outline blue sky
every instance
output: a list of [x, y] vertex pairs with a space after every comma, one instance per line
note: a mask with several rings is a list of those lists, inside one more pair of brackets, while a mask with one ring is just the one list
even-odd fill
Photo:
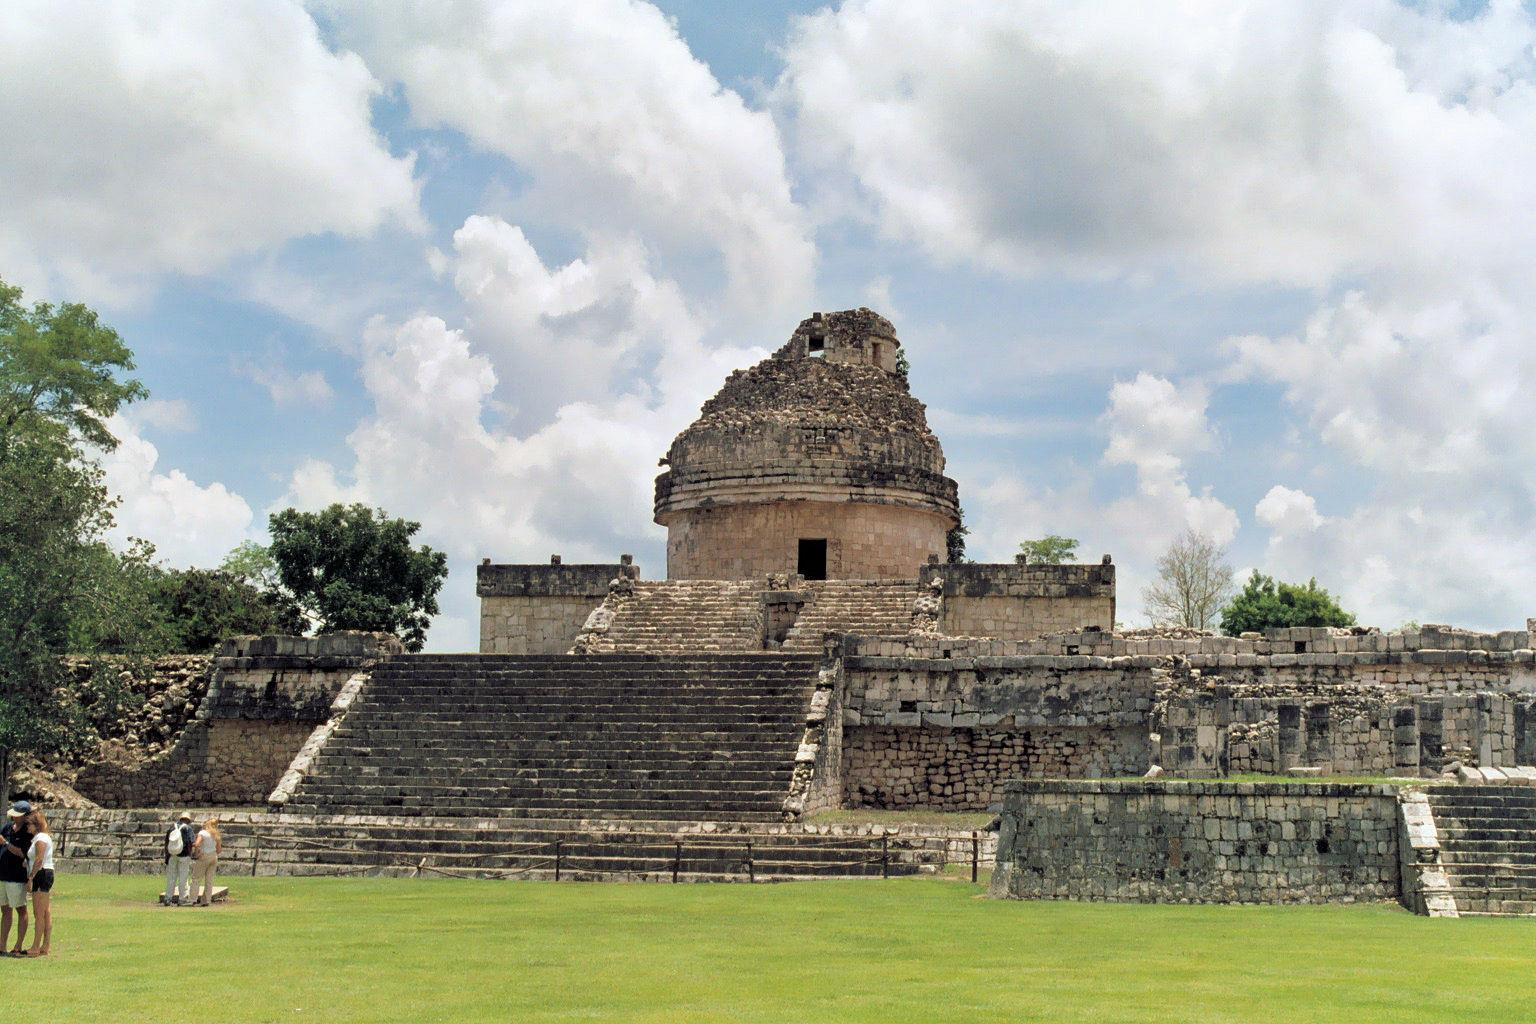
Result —
[[760, 359], [813, 310], [870, 305], [895, 320], [962, 494], [976, 558], [1007, 560], [1020, 539], [1063, 532], [1121, 564], [1121, 618], [1143, 625], [1139, 595], [1158, 553], [1187, 527], [1227, 543], [1233, 565], [1323, 582], [1370, 624], [1443, 621], [1507, 629], [1531, 614], [1536, 448], [1523, 395], [1536, 368], [1530, 271], [1536, 252], [1536, 94], [1532, 9], [1519, 3], [1259, 2], [1181, 5], [861, 0], [840, 5], [627, 2], [413, 4], [238, 2], [209, 9], [21, 2], [0, 10], [0, 117], [11, 127], [0, 157], [0, 274], [37, 298], [81, 300], [99, 308], [133, 346], [153, 400], [126, 413], [108, 477], [122, 497], [119, 532], [150, 538], [170, 564], [213, 564], [279, 507], [361, 499], [415, 519], [453, 562], [434, 648], [474, 646], [473, 562], [612, 559], [632, 551], [652, 577], [664, 571], [662, 532], [648, 521], [654, 461], [731, 368]]

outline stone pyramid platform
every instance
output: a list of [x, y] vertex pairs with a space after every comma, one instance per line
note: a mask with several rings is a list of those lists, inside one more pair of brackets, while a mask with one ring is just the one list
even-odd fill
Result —
[[655, 819], [770, 822], [782, 817], [819, 661], [813, 656], [774, 654], [677, 654], [664, 656], [618, 653], [595, 655], [405, 655], [381, 664], [319, 753], [285, 807], [289, 812], [337, 815]]

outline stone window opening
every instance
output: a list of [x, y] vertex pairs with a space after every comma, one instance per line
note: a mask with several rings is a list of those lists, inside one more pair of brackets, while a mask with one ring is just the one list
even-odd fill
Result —
[[800, 539], [798, 543], [798, 573], [808, 580], [827, 580], [827, 539]]
[[808, 355], [812, 358], [823, 358], [826, 353], [824, 337], [813, 337], [808, 340], [807, 347]]

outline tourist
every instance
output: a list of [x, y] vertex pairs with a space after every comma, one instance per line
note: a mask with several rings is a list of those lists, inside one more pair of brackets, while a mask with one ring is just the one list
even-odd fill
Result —
[[201, 830], [197, 832], [193, 845], [192, 890], [197, 896], [197, 905], [205, 907], [211, 905], [215, 871], [219, 855], [223, 849], [217, 818], [209, 818], [204, 822]]
[[33, 904], [33, 942], [26, 955], [30, 957], [46, 956], [50, 953], [51, 935], [51, 894], [54, 884], [54, 842], [49, 834], [46, 819], [40, 810], [32, 810], [25, 820], [31, 837], [27, 860], [29, 883]]
[[28, 928], [26, 852], [31, 842], [24, 823], [31, 810], [30, 804], [25, 800], [14, 803], [7, 813], [9, 819], [0, 830], [0, 841], [4, 844], [0, 851], [0, 882], [4, 882], [3, 907], [0, 911], [0, 955], [5, 953], [14, 916], [17, 923], [17, 932], [14, 947], [5, 955], [22, 956], [24, 942]]
[[192, 818], [189, 813], [181, 813], [176, 824], [166, 835], [166, 886], [163, 903], [168, 906], [190, 905], [190, 875], [192, 860], [191, 853], [196, 838], [191, 827]]

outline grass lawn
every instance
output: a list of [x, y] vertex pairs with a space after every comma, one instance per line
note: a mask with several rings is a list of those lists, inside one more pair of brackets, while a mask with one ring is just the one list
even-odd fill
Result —
[[154, 908], [155, 878], [65, 876], [56, 893], [55, 956], [43, 961], [0, 960], [0, 980], [14, 1016], [75, 1024], [193, 1019], [229, 1024], [276, 1021], [533, 1022], [553, 1021], [912, 1022], [952, 1021], [1147, 1022], [1510, 1022], [1535, 1020], [1536, 920], [1426, 920], [1386, 906], [1318, 908], [1171, 907], [987, 901], [970, 884], [932, 879], [758, 885], [645, 885], [382, 879], [232, 879], [236, 903], [210, 910]]
[[814, 824], [870, 825], [892, 827], [907, 825], [940, 826], [963, 830], [973, 830], [978, 829], [990, 822], [994, 815], [989, 812], [954, 812], [911, 810], [854, 809], [849, 810], [840, 809], [820, 812], [810, 817], [809, 821]]

